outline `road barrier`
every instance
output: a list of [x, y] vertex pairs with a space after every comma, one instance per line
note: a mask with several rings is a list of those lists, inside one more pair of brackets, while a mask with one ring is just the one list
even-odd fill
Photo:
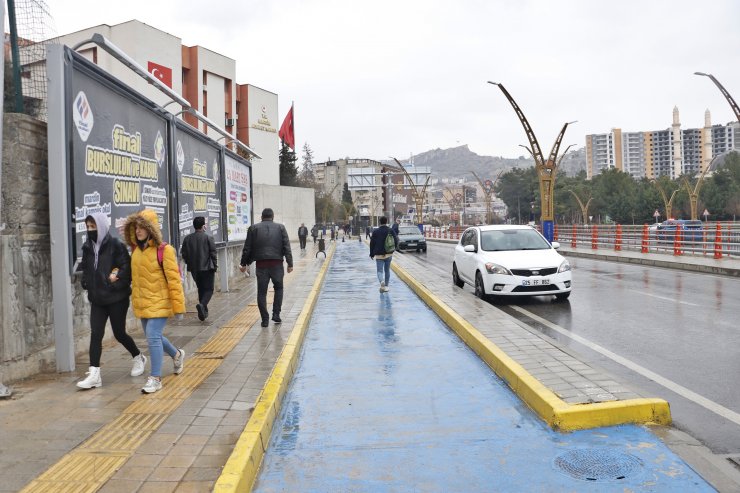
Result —
[[[651, 224], [633, 225], [612, 224], [608, 225], [555, 225], [555, 240], [572, 248], [586, 247], [594, 250], [637, 251], [645, 254], [652, 253], [660, 253], [677, 256], [689, 255], [698, 256], [713, 255], [717, 260], [725, 257], [740, 258], [740, 222], [704, 222], [701, 229], [687, 229], [679, 224], [673, 229], [658, 229]], [[424, 232], [425, 237], [453, 240], [459, 240], [464, 227], [425, 227]]]

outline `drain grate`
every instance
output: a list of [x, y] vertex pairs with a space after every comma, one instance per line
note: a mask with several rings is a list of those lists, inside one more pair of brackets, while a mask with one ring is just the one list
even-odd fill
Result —
[[609, 449], [597, 448], [579, 449], [568, 451], [556, 457], [553, 462], [555, 468], [577, 479], [589, 481], [619, 481], [629, 477], [642, 468], [642, 461], [633, 455]]

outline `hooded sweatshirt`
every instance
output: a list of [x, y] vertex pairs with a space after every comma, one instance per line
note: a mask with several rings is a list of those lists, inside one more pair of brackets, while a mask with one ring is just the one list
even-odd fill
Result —
[[[97, 238], [95, 242], [88, 238], [82, 248], [82, 287], [88, 291], [88, 298], [90, 302], [99, 305], [107, 305], [126, 299], [130, 294], [131, 279], [130, 274], [130, 258], [126, 247], [118, 238], [112, 237], [109, 233], [109, 219], [104, 213], [94, 213], [85, 220], [94, 220], [97, 228]], [[109, 280], [110, 274], [115, 271], [118, 278], [114, 283]]]
[[[159, 265], [157, 250], [159, 246], [163, 241], [156, 212], [148, 208], [128, 216], [124, 228], [125, 238], [131, 248], [132, 293], [131, 297], [134, 314], [137, 318], [166, 318], [186, 311], [184, 295], [175, 248], [168, 244], [164, 247], [162, 266]], [[148, 239], [140, 247], [135, 233], [137, 225], [148, 231]]]

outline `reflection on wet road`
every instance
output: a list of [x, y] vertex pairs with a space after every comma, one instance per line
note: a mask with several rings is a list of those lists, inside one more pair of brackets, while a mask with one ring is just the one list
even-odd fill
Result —
[[[543, 323], [527, 316], [528, 312], [610, 351], [740, 416], [740, 332], [737, 328], [740, 317], [740, 280], [728, 277], [570, 257], [574, 278], [574, 288], [569, 303], [554, 303], [552, 297], [536, 297], [506, 302], [497, 306], [531, 327], [573, 349], [589, 363], [598, 365], [617, 375], [619, 380], [642, 390], [647, 395], [664, 398], [670, 402], [674, 421], [680, 427], [687, 430], [717, 453], [740, 454], [740, 425], [712, 411], [711, 404], [703, 406], [636, 372]], [[445, 279], [451, 279], [449, 272], [454, 245], [430, 243], [426, 257], [415, 258], [429, 265]]]

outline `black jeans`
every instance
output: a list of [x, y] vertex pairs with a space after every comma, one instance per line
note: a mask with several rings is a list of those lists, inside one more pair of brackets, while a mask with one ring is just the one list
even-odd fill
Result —
[[113, 333], [117, 341], [123, 345], [133, 357], [138, 356], [140, 352], [134, 340], [127, 334], [125, 329], [126, 317], [129, 306], [129, 298], [128, 297], [118, 302], [108, 305], [103, 305], [91, 304], [90, 320], [91, 332], [90, 347], [89, 345], [90, 366], [96, 367], [100, 367], [100, 360], [102, 352], [102, 341], [104, 336], [107, 319], [110, 318]]
[[307, 240], [307, 236], [299, 236], [299, 240], [300, 246], [301, 249], [305, 249]]
[[281, 310], [283, 290], [284, 267], [282, 264], [272, 267], [260, 268], [256, 267], [257, 287], [257, 303], [261, 315], [262, 321], [268, 321], [269, 317], [266, 301], [267, 291], [270, 280], [272, 280], [275, 293], [273, 305], [272, 309], [273, 317], [279, 317]]
[[206, 310], [214, 291], [214, 285], [215, 271], [210, 270], [206, 271], [190, 272], [195, 282], [198, 289], [198, 296], [199, 302]]

